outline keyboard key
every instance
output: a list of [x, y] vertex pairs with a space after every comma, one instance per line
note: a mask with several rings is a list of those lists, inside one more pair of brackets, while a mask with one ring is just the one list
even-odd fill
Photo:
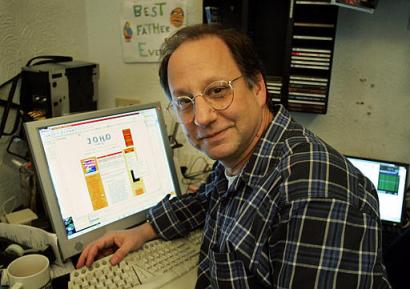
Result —
[[145, 244], [141, 250], [130, 254], [119, 264], [112, 266], [109, 261], [111, 256], [104, 257], [103, 259], [97, 261], [89, 268], [83, 268], [75, 270], [70, 274], [70, 280], [68, 284], [68, 289], [97, 288], [127, 288], [150, 289], [158, 288], [169, 282], [183, 275], [198, 265], [199, 252], [202, 236], [202, 232], [198, 230], [192, 233], [186, 238], [173, 241], [167, 241], [155, 240]]

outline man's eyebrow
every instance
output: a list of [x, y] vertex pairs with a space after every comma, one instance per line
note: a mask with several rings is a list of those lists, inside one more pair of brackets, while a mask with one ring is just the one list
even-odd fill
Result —
[[[191, 97], [195, 94], [191, 91], [189, 91], [182, 88], [181, 89], [177, 88], [171, 92], [173, 96], [187, 96]], [[210, 77], [203, 81], [201, 91], [198, 93], [202, 93], [204, 89], [212, 83], [218, 81], [225, 80], [225, 81], [227, 80], [220, 77]]]
[[172, 91], [172, 95], [177, 97], [180, 96], [190, 96], [193, 94], [190, 92], [185, 91], [187, 90], [181, 89], [177, 89]]

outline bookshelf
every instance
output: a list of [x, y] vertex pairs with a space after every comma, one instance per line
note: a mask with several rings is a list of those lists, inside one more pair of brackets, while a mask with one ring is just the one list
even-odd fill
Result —
[[336, 6], [330, 5], [330, 1], [324, 0], [315, 0], [309, 1], [295, 0], [293, 8], [291, 34], [289, 79], [287, 95], [287, 106], [288, 110], [323, 114], [327, 112], [328, 98], [334, 45], [336, 29], [337, 14], [338, 10]]
[[[244, 0], [238, 1], [230, 0], [226, 1], [204, 0], [204, 22], [213, 18], [226, 25], [235, 27], [248, 34], [255, 44], [257, 51], [263, 62], [265, 67], [268, 94], [274, 103], [281, 103], [292, 111], [325, 114], [327, 110], [329, 88], [338, 9], [335, 5], [331, 5], [331, 0], [288, 0], [274, 1], [268, 0], [254, 1]], [[211, 6], [217, 17], [205, 16], [205, 11], [209, 11]]]
[[255, 44], [257, 52], [264, 64], [266, 76], [267, 92], [274, 103], [284, 103], [283, 97], [286, 93], [288, 60], [288, 32], [286, 28], [290, 25], [290, 1], [271, 1], [253, 1], [248, 7], [246, 31]]

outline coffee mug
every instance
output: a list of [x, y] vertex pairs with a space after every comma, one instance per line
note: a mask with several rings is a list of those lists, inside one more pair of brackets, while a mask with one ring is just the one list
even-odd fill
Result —
[[8, 265], [7, 270], [8, 283], [11, 289], [45, 289], [51, 288], [51, 279], [50, 275], [49, 262], [48, 258], [42, 255], [38, 254], [30, 254], [18, 258], [13, 261]]

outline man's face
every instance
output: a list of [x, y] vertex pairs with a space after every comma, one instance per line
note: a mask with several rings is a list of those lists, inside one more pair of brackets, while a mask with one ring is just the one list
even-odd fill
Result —
[[[250, 90], [243, 76], [233, 83], [234, 97], [232, 104], [225, 110], [217, 111], [208, 105], [204, 98], [200, 96], [195, 98], [194, 115], [192, 122], [182, 125], [185, 134], [192, 145], [213, 159], [222, 161], [229, 165], [242, 158], [255, 136], [261, 124], [262, 109], [265, 105], [266, 91], [261, 75], [260, 80]], [[195, 96], [202, 93], [205, 87], [214, 81], [223, 80], [229, 81], [241, 75], [240, 71], [225, 43], [217, 37], [211, 36], [202, 39], [185, 42], [171, 55], [168, 66], [168, 83], [173, 98], [184, 95], [189, 96]]]

